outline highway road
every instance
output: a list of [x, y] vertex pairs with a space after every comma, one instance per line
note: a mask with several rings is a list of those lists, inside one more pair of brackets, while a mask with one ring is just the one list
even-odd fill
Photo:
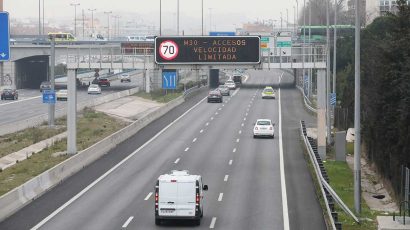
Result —
[[[326, 229], [321, 209], [315, 193], [313, 183], [304, 158], [298, 131], [298, 123], [300, 119], [306, 120], [308, 124], [316, 121], [303, 108], [299, 92], [294, 88], [282, 89], [277, 93], [278, 99], [274, 100], [261, 99], [260, 95], [261, 89], [251, 88], [243, 88], [233, 92], [230, 97], [224, 97], [224, 103], [206, 103], [204, 92], [194, 97], [145, 128], [102, 158], [65, 181], [0, 224], [0, 229], [49, 229], [176, 229], [186, 228], [207, 229]], [[154, 186], [158, 176], [174, 169], [187, 169], [193, 174], [201, 174], [209, 189], [205, 194], [204, 218], [198, 227], [177, 221], [168, 222], [168, 226], [155, 226], [154, 221]], [[291, 81], [291, 77], [286, 73], [275, 71], [250, 71], [249, 82], [253, 84], [274, 84]], [[275, 124], [275, 139], [254, 139], [252, 133], [253, 123], [259, 118], [271, 118]]]
[[[1, 113], [0, 120], [0, 126], [8, 123], [20, 121], [33, 117], [48, 113], [48, 105], [42, 103], [42, 96], [39, 90], [27, 89], [19, 89], [19, 97], [17, 101], [9, 100], [0, 100], [0, 109]], [[102, 87], [102, 93], [98, 95], [91, 95], [87, 94], [87, 88], [78, 88], [77, 99], [78, 103], [89, 100], [94, 98], [99, 97], [112, 93], [136, 87], [142, 85], [142, 74], [132, 75], [130, 83], [126, 82], [121, 83], [120, 80], [111, 81], [111, 87]], [[56, 110], [60, 110], [67, 107], [67, 101], [57, 101], [56, 106]]]

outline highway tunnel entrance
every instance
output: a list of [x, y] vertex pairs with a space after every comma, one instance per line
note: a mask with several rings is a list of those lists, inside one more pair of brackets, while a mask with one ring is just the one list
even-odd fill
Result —
[[30, 89], [38, 89], [42, 81], [48, 80], [49, 64], [49, 55], [39, 55], [37, 56], [33, 56], [25, 58], [15, 61], [15, 82], [16, 88], [19, 89], [25, 88]]

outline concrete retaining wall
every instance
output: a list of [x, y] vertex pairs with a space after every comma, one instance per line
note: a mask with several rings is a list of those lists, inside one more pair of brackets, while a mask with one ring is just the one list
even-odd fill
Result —
[[[28, 119], [10, 123], [0, 126], [0, 136], [3, 135], [16, 132], [24, 129], [41, 125], [44, 122], [48, 121], [48, 114], [41, 114], [43, 115], [36, 116]], [[77, 104], [77, 110], [79, 111], [87, 107], [91, 107], [105, 103], [127, 96], [134, 94], [139, 92], [139, 87], [114, 93], [100, 97], [88, 101], [84, 101]], [[55, 113], [55, 117], [57, 118], [65, 116], [67, 113], [66, 107], [62, 109], [58, 109]]]
[[[172, 109], [184, 102], [184, 98], [181, 96], [156, 110], [150, 113], [126, 127], [107, 137], [97, 143], [82, 151], [63, 162], [50, 169], [0, 197], [0, 221], [3, 220], [28, 204], [28, 203], [37, 198], [62, 181], [96, 160], [105, 154], [110, 150], [136, 133], [148, 124], [162, 116]], [[92, 106], [88, 102], [86, 106]], [[92, 103], [99, 103], [97, 100]], [[121, 95], [123, 94], [120, 92], [117, 96]], [[106, 95], [112, 97], [116, 97], [116, 96]]]

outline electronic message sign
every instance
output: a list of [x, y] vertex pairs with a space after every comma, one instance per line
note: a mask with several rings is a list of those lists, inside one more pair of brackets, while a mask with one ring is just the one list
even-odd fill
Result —
[[256, 64], [260, 63], [260, 37], [256, 36], [213, 36], [187, 37], [156, 37], [155, 42], [155, 62], [158, 64]]

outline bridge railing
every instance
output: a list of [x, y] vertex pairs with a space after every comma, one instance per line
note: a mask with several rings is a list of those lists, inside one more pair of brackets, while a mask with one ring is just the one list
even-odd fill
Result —
[[[71, 67], [84, 68], [94, 68], [106, 66], [118, 66], [126, 68], [131, 68], [140, 67], [145, 64], [151, 67], [153, 67], [154, 48], [133, 48], [111, 47], [106, 48], [100, 47], [79, 47], [75, 49], [67, 49], [67, 54], [59, 58], [59, 61], [68, 63]], [[266, 49], [261, 49], [261, 68], [324, 68], [326, 61], [326, 51], [325, 47], [321, 45], [315, 46], [297, 47]]]

